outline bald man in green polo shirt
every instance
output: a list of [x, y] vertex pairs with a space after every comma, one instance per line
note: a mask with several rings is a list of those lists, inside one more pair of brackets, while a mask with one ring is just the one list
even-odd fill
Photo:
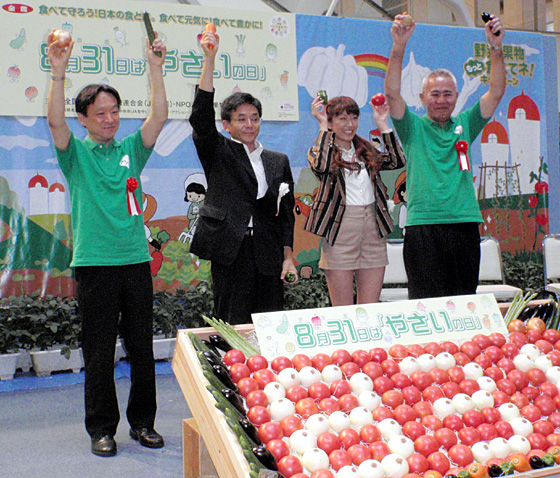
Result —
[[119, 141], [114, 140], [120, 125], [119, 111], [121, 104], [119, 93], [109, 85], [88, 85], [76, 97], [76, 109], [79, 121], [88, 133], [83, 140], [75, 137], [66, 122], [64, 85], [65, 73], [74, 43], [67, 47], [62, 47], [52, 31], [48, 38], [48, 56], [52, 67], [47, 112], [48, 121], [60, 166], [68, 183], [71, 197], [74, 248], [71, 266], [75, 268], [79, 309], [82, 322], [82, 345], [85, 363], [85, 427], [91, 438], [91, 450], [94, 455], [108, 457], [117, 454], [117, 445], [114, 439], [120, 417], [114, 381], [114, 356], [118, 330], [124, 340], [131, 366], [131, 387], [127, 410], [130, 437], [146, 447], [157, 448], [164, 446], [164, 440], [154, 429], [156, 406], [155, 368], [152, 347], [153, 313], [153, 289], [142, 212], [140, 208], [142, 194], [140, 176], [168, 116], [167, 102], [163, 78], [163, 65], [167, 48], [157, 37], [152, 46], [146, 41], [146, 52], [151, 88], [151, 113], [139, 130]]

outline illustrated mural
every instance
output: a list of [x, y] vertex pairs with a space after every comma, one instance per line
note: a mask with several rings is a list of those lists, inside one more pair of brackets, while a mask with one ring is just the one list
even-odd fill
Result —
[[[555, 45], [539, 34], [507, 32], [504, 48], [508, 73], [508, 89], [496, 113], [470, 151], [474, 177], [473, 187], [480, 203], [484, 221], [480, 232], [498, 237], [503, 251], [523, 257], [539, 252], [543, 235], [549, 232], [551, 218], [560, 217], [558, 199], [551, 191], [560, 190], [558, 174], [558, 107], [549, 99], [555, 96], [556, 84], [547, 80], [545, 70], [556, 66], [552, 56], [544, 56]], [[263, 122], [259, 139], [266, 148], [287, 153], [291, 161], [295, 183], [295, 257], [300, 276], [304, 279], [317, 271], [321, 239], [303, 230], [318, 182], [307, 166], [307, 151], [318, 134], [316, 121], [311, 114], [311, 101], [319, 89], [326, 90], [329, 98], [340, 95], [352, 96], [361, 107], [360, 136], [368, 137], [376, 133], [369, 98], [382, 90], [391, 42], [388, 22], [297, 15], [297, 78], [286, 73], [269, 80], [286, 84], [295, 80], [299, 86], [299, 122]], [[72, 231], [68, 188], [58, 166], [45, 117], [0, 117], [0, 297], [26, 294], [74, 296], [75, 286], [70, 265], [72, 251]], [[199, 207], [204, 203], [207, 186], [191, 137], [192, 129], [186, 120], [174, 119], [167, 122], [142, 175], [144, 219], [155, 289], [172, 290], [210, 280], [210, 264], [189, 253], [190, 242], [197, 225]], [[423, 107], [418, 97], [423, 76], [434, 68], [447, 67], [457, 76], [460, 95], [456, 112], [469, 107], [487, 90], [489, 65], [483, 30], [419, 25], [409, 43], [402, 76], [403, 96], [410, 107], [422, 114]], [[406, 170], [382, 172], [389, 191], [396, 229], [391, 237], [403, 237], [406, 211]], [[142, 123], [141, 119], [123, 119], [119, 138], [137, 130]], [[9, 47], [25, 53], [25, 31], [16, 29]], [[261, 62], [275, 62], [278, 55], [277, 47], [271, 43], [263, 46]], [[111, 41], [116, 48], [136, 40], [117, 28]], [[3, 81], [25, 81], [25, 74], [12, 64]], [[248, 54], [243, 35], [238, 35], [236, 51], [240, 63]], [[184, 85], [185, 101], [192, 101], [196, 81], [188, 79]], [[69, 119], [70, 128], [80, 138], [86, 133], [76, 119]], [[43, 102], [30, 91], [27, 100]]]

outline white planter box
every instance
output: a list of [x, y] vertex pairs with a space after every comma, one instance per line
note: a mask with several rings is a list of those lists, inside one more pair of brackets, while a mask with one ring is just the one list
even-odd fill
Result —
[[32, 362], [31, 357], [28, 351], [26, 350], [20, 350], [18, 359], [16, 365], [16, 370], [20, 369], [24, 372], [29, 372], [32, 366]]
[[154, 360], [168, 360], [172, 359], [175, 350], [176, 342], [176, 338], [158, 338], [154, 337], [153, 344]]
[[72, 370], [74, 373], [78, 373], [84, 366], [84, 362], [81, 348], [77, 349], [71, 350], [70, 360], [60, 353], [61, 347], [59, 347], [44, 351], [31, 351], [30, 353], [33, 365], [33, 368], [37, 376], [41, 377], [50, 375], [53, 371], [61, 371]]
[[0, 355], [0, 380], [9, 380], [13, 378], [16, 368], [17, 361], [20, 354], [18, 353], [14, 353], [10, 354], [4, 354]]

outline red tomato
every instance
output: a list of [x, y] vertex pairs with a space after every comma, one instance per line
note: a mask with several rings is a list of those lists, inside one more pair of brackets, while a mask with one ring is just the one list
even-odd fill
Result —
[[381, 93], [379, 93], [371, 97], [371, 103], [375, 106], [382, 106], [384, 103], [385, 105], [385, 96]]
[[485, 369], [484, 374], [486, 376], [487, 376], [496, 382], [500, 380], [505, 378], [505, 375], [503, 371], [499, 368], [495, 366], [491, 366], [491, 367]]
[[329, 397], [321, 400], [318, 405], [321, 411], [322, 411], [328, 415], [329, 415], [335, 411], [339, 411], [340, 410], [340, 406], [337, 400], [331, 397]]
[[509, 338], [510, 342], [519, 348], [529, 343], [529, 340], [527, 336], [527, 332], [524, 333], [514, 332], [510, 334]]
[[393, 409], [400, 405], [402, 405], [404, 401], [403, 395], [400, 391], [396, 390], [388, 390], [382, 394], [381, 400], [383, 404]]
[[416, 452], [420, 453], [426, 457], [439, 450], [440, 445], [436, 439], [436, 438], [430, 435], [423, 435], [419, 437], [414, 441], [414, 447]]
[[345, 363], [340, 366], [340, 369], [343, 374], [344, 377], [348, 379], [353, 375], [357, 373], [361, 370], [359, 365], [351, 361]]
[[311, 360], [312, 362], [312, 366], [317, 369], [317, 370], [322, 371], [325, 366], [332, 364], [332, 358], [328, 355], [323, 353], [319, 353], [315, 355], [314, 355]]
[[[442, 422], [444, 427], [452, 430], [456, 432], [465, 426], [461, 418], [457, 415], [453, 414], [454, 415], [449, 415], [444, 418]], [[498, 415], [499, 413], [499, 418], [501, 418], [501, 415], [497, 409]]]
[[481, 411], [474, 409], [464, 412], [462, 419], [464, 424], [468, 427], [477, 427], [485, 422], [485, 418]]
[[289, 455], [290, 450], [288, 444], [284, 440], [280, 439], [273, 439], [266, 444], [266, 448], [272, 453], [277, 462], [283, 457]]
[[545, 323], [541, 318], [537, 317], [533, 317], [527, 321], [526, 326], [528, 331], [529, 331], [533, 330], [538, 332], [541, 334], [545, 331], [546, 327]]
[[252, 390], [246, 397], [246, 404], [247, 408], [252, 408], [253, 406], [257, 406], [268, 407], [268, 398], [266, 394], [261, 390]]
[[385, 419], [389, 418], [390, 419], [394, 419], [394, 415], [392, 411], [392, 410], [387, 407], [383, 406], [373, 409], [372, 414], [373, 420], [376, 422], [380, 422]]
[[476, 428], [479, 433], [482, 441], [490, 441], [493, 439], [498, 437], [498, 433], [494, 426], [490, 424], [486, 423], [483, 423]]
[[551, 353], [553, 349], [553, 345], [550, 342], [543, 339], [540, 339], [535, 342], [535, 344], [542, 353], [545, 354]]
[[549, 416], [548, 419], [539, 420], [533, 423], [533, 429], [535, 433], [538, 433], [543, 435], [546, 436], [550, 434], [554, 433], [555, 427]]
[[281, 427], [278, 423], [274, 422], [266, 422], [259, 426], [258, 431], [258, 435], [261, 442], [265, 445], [272, 440], [278, 440], [282, 439], [284, 435]]
[[442, 390], [437, 386], [432, 385], [425, 388], [422, 393], [423, 399], [431, 403], [434, 403], [437, 399], [445, 397], [444, 396], [444, 394]]
[[303, 425], [302, 420], [293, 415], [292, 416], [288, 416], [284, 418], [280, 421], [280, 425], [282, 429], [284, 436], [289, 437], [293, 434], [296, 430], [303, 429]]
[[413, 405], [414, 410], [415, 409], [419, 416], [421, 418], [427, 415], [431, 415], [433, 414], [433, 410], [431, 405], [427, 402], [425, 402], [421, 401]]
[[459, 384], [453, 381], [449, 381], [441, 385], [441, 389], [444, 394], [447, 398], [452, 399], [456, 394], [460, 393], [460, 389]]
[[53, 34], [53, 41], [58, 41], [60, 47], [64, 48], [69, 46], [70, 45], [72, 41], [72, 37], [70, 33], [68, 31], [64, 30], [55, 30]]
[[257, 382], [260, 389], [264, 389], [267, 384], [276, 381], [276, 375], [271, 370], [267, 368], [263, 368], [258, 370], [253, 373], [253, 377]]
[[401, 426], [410, 421], [415, 420], [419, 417], [417, 412], [410, 405], [402, 404], [395, 407], [393, 412], [394, 418]]
[[381, 396], [386, 391], [394, 389], [394, 385], [390, 378], [389, 378], [385, 376], [381, 376], [373, 380], [374, 391], [379, 395]]
[[381, 432], [379, 430], [375, 425], [371, 424], [365, 424], [361, 429], [359, 433], [361, 441], [366, 444], [370, 444], [376, 441], [380, 441], [382, 438]]
[[315, 400], [320, 401], [324, 399], [329, 398], [331, 394], [329, 386], [323, 382], [315, 382], [308, 387], [308, 392], [309, 396]]
[[[513, 395], [517, 389], [515, 385], [511, 380], [507, 379], [502, 379], [498, 381], [497, 380], [496, 385], [498, 390], [504, 392], [508, 397]], [[509, 397], [508, 400], [509, 402]]]
[[402, 427], [402, 433], [409, 438], [414, 441], [420, 437], [426, 434], [426, 427], [419, 422], [411, 420], [405, 423]]
[[[496, 365], [507, 375], [510, 371], [515, 369], [516, 368], [514, 363], [512, 359], [508, 357], [504, 357], [498, 361]], [[514, 355], [517, 355], [517, 351], [516, 354]], [[511, 345], [513, 344], [508, 344]]]
[[329, 455], [329, 461], [332, 468], [336, 471], [345, 466], [348, 466], [352, 464], [352, 459], [346, 451], [342, 450], [333, 450]]
[[360, 369], [368, 362], [372, 359], [369, 353], [363, 350], [357, 350], [352, 353], [352, 361], [358, 365]]
[[472, 341], [466, 341], [460, 346], [459, 351], [467, 355], [471, 361], [477, 356], [481, 353], [481, 348]]
[[300, 461], [296, 456], [290, 455], [286, 455], [279, 460], [277, 464], [278, 466], [278, 471], [287, 478], [291, 478], [295, 474], [303, 472], [303, 467]]
[[425, 353], [433, 355], [434, 357], [444, 351], [443, 346], [435, 342], [430, 342], [424, 345], [424, 349]]
[[292, 361], [294, 368], [298, 371], [299, 371], [306, 366], [312, 366], [312, 361], [307, 355], [303, 354], [297, 354], [292, 357]]
[[295, 403], [296, 403], [305, 398], [309, 397], [308, 391], [303, 387], [299, 385], [293, 385], [286, 390], [285, 394], [286, 398], [290, 400]]
[[541, 411], [537, 406], [533, 405], [527, 405], [520, 410], [521, 416], [525, 418], [531, 422], [531, 423], [540, 419], [541, 417]]
[[552, 413], [556, 411], [556, 405], [553, 399], [547, 395], [542, 395], [537, 396], [533, 402], [533, 403], [540, 411], [543, 416], [548, 416]]
[[328, 456], [333, 451], [342, 448], [342, 442], [336, 434], [329, 432], [324, 432], [317, 437], [317, 447], [323, 450]]
[[[425, 353], [424, 349], [421, 345], [417, 344], [411, 344], [407, 346], [407, 351], [409, 356], [416, 357], [416, 358]], [[560, 341], [560, 336], [559, 339]]]
[[442, 420], [436, 416], [434, 415], [426, 415], [421, 418], [421, 423], [428, 429], [434, 431], [439, 429], [443, 427]]
[[493, 407], [486, 407], [481, 410], [481, 412], [484, 417], [486, 423], [490, 424], [494, 424], [501, 420], [501, 415], [499, 411], [495, 408]]
[[[506, 343], [505, 345], [501, 347], [501, 350], [505, 358], [512, 360], [519, 352], [519, 348], [516, 344], [512, 343]], [[498, 360], [497, 365], [501, 368], [503, 368], [500, 364]]]
[[251, 371], [244, 363], [239, 362], [233, 363], [230, 367], [230, 372], [233, 383], [238, 383], [240, 379], [246, 377], [250, 377]]
[[486, 349], [487, 348], [492, 345], [492, 342], [488, 336], [483, 334], [478, 334], [474, 336], [473, 336], [471, 340], [476, 345], [482, 350]]
[[538, 387], [538, 386], [547, 381], [547, 379], [544, 371], [538, 368], [532, 368], [526, 372], [530, 383], [534, 386]]
[[397, 361], [390, 359], [386, 359], [388, 360], [385, 360], [380, 364], [384, 373], [387, 377], [391, 377], [392, 376], [400, 371], [400, 368]]
[[420, 370], [416, 370], [418, 371], [413, 372], [410, 377], [414, 386], [415, 386], [421, 391], [432, 384], [432, 379], [428, 373]]
[[272, 360], [271, 365], [272, 370], [278, 373], [282, 370], [286, 368], [290, 368], [294, 367], [292, 361], [288, 358], [284, 356], [278, 356], [280, 357], [276, 357]]
[[440, 385], [445, 384], [443, 383], [449, 382], [450, 379], [448, 374], [447, 371], [439, 368], [435, 368], [431, 370], [428, 373], [433, 382], [434, 383]]
[[457, 433], [458, 438], [463, 445], [471, 446], [475, 443], [481, 440], [480, 433], [475, 428], [471, 427], [465, 427], [460, 430]]
[[527, 437], [532, 449], [545, 450], [549, 447], [548, 441], [544, 435], [540, 433], [532, 433], [527, 436]]
[[529, 379], [527, 373], [520, 370], [515, 369], [507, 374], [507, 379], [511, 381], [516, 387], [517, 391], [521, 391], [524, 388], [529, 385]]
[[456, 434], [452, 429], [446, 428], [440, 428], [434, 432], [434, 437], [438, 442], [444, 449], [449, 450], [453, 446], [457, 444], [457, 438]]
[[315, 414], [319, 413], [319, 409], [316, 403], [313, 399], [309, 398], [303, 398], [296, 403], [296, 413], [302, 417], [302, 418], [306, 419]]
[[359, 406], [359, 402], [358, 397], [350, 393], [346, 394], [339, 398], [339, 404], [341, 408], [341, 410], [345, 412], [349, 412], [355, 408]]
[[494, 390], [491, 394], [494, 400], [494, 407], [498, 407], [504, 403], [508, 403], [509, 401], [509, 394], [508, 396], [505, 392], [498, 390]]
[[269, 412], [267, 408], [262, 406], [255, 406], [251, 407], [247, 413], [247, 417], [253, 425], [259, 426], [265, 423], [270, 421], [271, 417]]
[[441, 344], [441, 350], [450, 354], [453, 355], [458, 352], [459, 352], [459, 348], [458, 347], [455, 343], [450, 341], [446, 341]]
[[492, 358], [486, 353], [483, 353], [479, 355], [473, 360], [473, 362], [478, 364], [479, 365], [484, 369], [486, 369], [492, 366], [493, 362]]
[[507, 422], [503, 421], [499, 421], [494, 424], [494, 425], [499, 436], [507, 440], [508, 439], [512, 436], [513, 436], [514, 432], [512, 426]]
[[344, 447], [347, 450], [353, 445], [360, 443], [360, 437], [357, 431], [352, 428], [346, 428], [340, 432], [338, 436]]
[[388, 351], [390, 357], [391, 357], [399, 361], [408, 356], [408, 351], [407, 351], [405, 346], [401, 344], [396, 344], [392, 346], [391, 346]]
[[503, 353], [501, 350], [501, 348], [495, 345], [492, 345], [485, 350], [483, 355], [485, 355], [491, 358], [493, 363], [494, 363], [498, 362], [502, 357], [503, 359]]
[[546, 395], [552, 398], [556, 397], [559, 393], [558, 389], [556, 385], [547, 381], [539, 385], [538, 391], [544, 395]]
[[506, 342], [507, 341], [504, 335], [500, 333], [496, 332], [491, 334], [490, 333], [489, 339], [491, 340], [492, 344], [496, 346], [497, 347], [502, 347]]
[[409, 386], [402, 389], [402, 391], [403, 397], [406, 404], [411, 405], [413, 405], [418, 402], [422, 400], [422, 395], [420, 391], [417, 387], [413, 386]]
[[230, 367], [234, 364], [237, 363], [245, 363], [246, 358], [243, 352], [239, 350], [235, 349], [234, 349], [227, 351], [223, 359], [224, 364]]
[[347, 449], [348, 453], [351, 458], [353, 463], [357, 466], [361, 464], [365, 460], [371, 459], [372, 454], [368, 447], [360, 444], [354, 444]]
[[414, 453], [407, 458], [407, 462], [409, 466], [409, 471], [415, 473], [423, 473], [429, 469], [429, 463], [427, 458], [423, 455], [419, 453]]
[[347, 350], [342, 349], [338, 349], [331, 354], [331, 360], [332, 358], [334, 364], [338, 365], [339, 367], [345, 363], [352, 361], [352, 358], [350, 354]]
[[560, 434], [558, 433], [552, 433], [546, 437], [548, 442], [550, 446], [560, 446]]
[[371, 360], [375, 362], [380, 363], [388, 358], [388, 354], [387, 354], [386, 350], [380, 347], [378, 347], [370, 350], [370, 352]]
[[251, 371], [252, 372], [254, 372], [258, 370], [267, 368], [268, 366], [268, 362], [266, 358], [264, 356], [260, 355], [253, 355], [247, 359], [247, 365]]
[[402, 389], [411, 385], [413, 383], [412, 382], [409, 376], [403, 373], [399, 372], [391, 376], [391, 380], [396, 388]]
[[[555, 349], [556, 350], [554, 350], [547, 354], [548, 358], [552, 361], [553, 366], [559, 366], [560, 364], [560, 351]], [[560, 345], [560, 340], [556, 342]]]
[[480, 390], [480, 386], [476, 380], [470, 379], [464, 379], [459, 383], [459, 387], [462, 393], [464, 393], [470, 396], [472, 396], [476, 391]]
[[467, 445], [459, 444], [452, 447], [449, 451], [449, 457], [451, 461], [459, 466], [464, 467], [473, 462], [474, 458], [472, 451]]
[[464, 366], [472, 360], [468, 355], [462, 352], [459, 352], [453, 355], [455, 359], [457, 366]]
[[369, 449], [371, 451], [373, 459], [381, 462], [383, 458], [387, 455], [391, 453], [390, 449], [387, 443], [381, 441], [377, 441], [370, 444]]
[[237, 385], [239, 392], [243, 397], [247, 397], [250, 392], [254, 390], [259, 390], [259, 387], [257, 381], [250, 377], [244, 377], [238, 381]]
[[333, 397], [339, 398], [346, 394], [350, 394], [352, 390], [348, 381], [344, 380], [336, 380], [330, 384], [330, 390]]
[[320, 470], [315, 470], [310, 476], [310, 478], [335, 478], [332, 472], [328, 470], [324, 469], [318, 469]]
[[556, 428], [560, 427], [560, 412], [555, 412], [551, 414], [550, 414], [548, 418], [548, 421]]
[[449, 460], [445, 454], [441, 452], [434, 452], [427, 457], [431, 469], [435, 470], [439, 472], [443, 475], [449, 470], [450, 464]]
[[447, 370], [450, 380], [458, 384], [462, 381], [465, 380], [465, 375], [461, 367], [456, 366], [452, 367], [451, 367]]
[[380, 364], [376, 362], [372, 361], [367, 363], [362, 367], [362, 372], [369, 376], [372, 381], [379, 377], [383, 375], [383, 370]]
[[513, 319], [515, 320], [510, 321], [507, 327], [508, 331], [510, 334], [516, 332], [525, 333], [527, 330], [524, 322], [518, 319]]

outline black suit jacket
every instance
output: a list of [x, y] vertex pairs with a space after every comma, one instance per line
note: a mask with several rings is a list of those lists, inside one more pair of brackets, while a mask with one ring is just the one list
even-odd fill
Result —
[[[286, 155], [264, 149], [261, 156], [268, 186], [265, 196], [257, 201], [258, 183], [251, 163], [243, 145], [220, 134], [216, 128], [214, 108], [214, 94], [197, 88], [190, 120], [193, 130], [193, 138], [208, 184], [207, 192], [204, 203], [199, 212], [199, 220], [189, 251], [202, 258], [226, 265], [231, 264], [236, 257], [246, 233], [251, 215], [253, 219], [255, 258], [259, 272], [266, 275], [280, 275], [284, 256], [283, 251], [284, 245], [293, 248], [294, 214], [294, 185], [289, 161]], [[282, 183], [289, 184], [289, 192], [282, 197], [278, 214], [277, 203], [279, 188]]]

